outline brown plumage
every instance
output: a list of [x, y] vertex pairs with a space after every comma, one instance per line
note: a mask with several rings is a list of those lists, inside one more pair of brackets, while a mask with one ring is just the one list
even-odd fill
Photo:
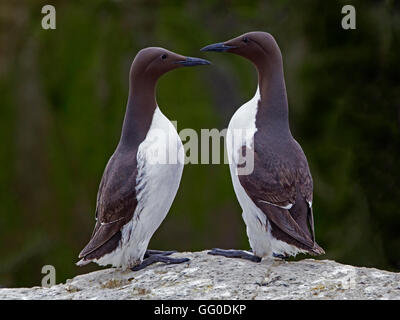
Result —
[[[172, 125], [157, 107], [156, 96], [156, 85], [159, 78], [168, 71], [184, 66], [192, 66], [209, 64], [207, 60], [183, 56], [162, 48], [150, 47], [141, 50], [136, 56], [131, 66], [129, 77], [129, 93], [125, 116], [120, 140], [114, 153], [108, 162], [102, 177], [97, 195], [96, 210], [96, 223], [91, 237], [88, 243], [80, 253], [78, 265], [83, 265], [93, 260], [101, 265], [110, 264], [117, 267], [133, 268], [141, 264], [143, 257], [153, 255], [142, 267], [155, 262], [176, 263], [187, 261], [187, 259], [173, 259], [165, 256], [173, 252], [158, 253], [153, 250], [150, 254], [147, 245], [153, 233], [165, 217], [174, 198], [180, 181], [183, 167], [182, 163], [161, 164], [157, 167], [158, 171], [149, 169], [151, 165], [146, 163], [146, 158], [138, 159], [139, 148], [145, 140], [155, 119], [158, 119], [156, 125], [164, 126], [168, 130]], [[158, 191], [167, 189], [170, 193], [165, 193], [163, 197], [153, 195], [140, 198], [141, 191], [150, 185]], [[168, 152], [168, 146], [159, 144], [155, 141], [150, 141], [147, 145], [152, 144], [157, 152]], [[141, 212], [157, 201], [161, 205], [147, 214], [146, 219], [142, 219]], [[172, 181], [153, 182], [167, 172], [174, 177]], [[182, 144], [174, 128], [172, 134]], [[121, 232], [123, 228], [128, 225], [129, 227], [125, 233]], [[171, 152], [179, 152], [178, 149]]]
[[[307, 203], [312, 201], [312, 197], [313, 185], [311, 176], [305, 156], [298, 144], [291, 145], [296, 151], [291, 150], [290, 143], [285, 145], [285, 152], [297, 154], [298, 158], [285, 157], [283, 153], [276, 153], [271, 146], [255, 143], [254, 158], [254, 169], [252, 173], [248, 175], [239, 175], [239, 180], [246, 192], [253, 201], [265, 214], [272, 226], [271, 231], [273, 236], [278, 239], [315, 254], [320, 254], [324, 252], [315, 242], [314, 227], [312, 210]], [[292, 208], [288, 209], [281, 208], [292, 204]], [[256, 142], [260, 134], [255, 133]], [[273, 205], [263, 202], [264, 201], [274, 204]]]
[[131, 220], [137, 206], [136, 191], [137, 164], [136, 157], [136, 150], [128, 151], [122, 151], [118, 148], [116, 152], [117, 156], [113, 155], [110, 159], [107, 165], [101, 180], [97, 197], [96, 210], [96, 224], [90, 240], [83, 250], [79, 253], [79, 258], [85, 258], [85, 260], [97, 259], [110, 252], [116, 248], [121, 237], [121, 228]]
[[[297, 248], [299, 252], [304, 251], [314, 254], [323, 254], [324, 250], [315, 242], [314, 222], [312, 208], [313, 183], [306, 157], [301, 147], [293, 137], [289, 127], [288, 108], [281, 52], [275, 40], [270, 34], [263, 32], [250, 32], [231, 40], [207, 46], [201, 50], [206, 51], [229, 52], [242, 56], [254, 63], [258, 73], [259, 100], [255, 102], [255, 131], [251, 148], [247, 145], [242, 145], [241, 155], [253, 151], [254, 169], [250, 174], [238, 175], [240, 185], [257, 208], [267, 217], [265, 240], [260, 239], [253, 226], [247, 228], [249, 238], [253, 237], [253, 242], [270, 241], [267, 236], [269, 228], [273, 237]], [[233, 253], [217, 249], [210, 254], [220, 254], [231, 257], [249, 258], [248, 256], [237, 251]], [[242, 198], [242, 207], [244, 211], [251, 211]], [[253, 248], [253, 252], [257, 255], [257, 248]], [[262, 223], [259, 216], [255, 218]], [[232, 150], [233, 154], [239, 150]], [[238, 168], [246, 164], [240, 164]]]

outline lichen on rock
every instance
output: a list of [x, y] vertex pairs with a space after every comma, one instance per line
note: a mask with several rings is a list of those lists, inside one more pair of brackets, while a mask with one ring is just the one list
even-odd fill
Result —
[[0, 289], [0, 299], [400, 299], [400, 273], [389, 272], [371, 268], [356, 267], [342, 264], [328, 260], [305, 259], [300, 261], [290, 262], [274, 259], [256, 263], [244, 260], [207, 255], [207, 251], [197, 252], [175, 253], [175, 257], [187, 257], [191, 259], [189, 262], [177, 265], [166, 265], [158, 263], [138, 272], [124, 271], [117, 269], [105, 269], [77, 276], [63, 284], [59, 284], [49, 288], [36, 287], [30, 288], [10, 288]]

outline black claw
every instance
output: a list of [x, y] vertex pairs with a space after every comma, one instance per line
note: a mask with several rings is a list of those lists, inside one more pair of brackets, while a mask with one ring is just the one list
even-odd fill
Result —
[[250, 254], [244, 251], [236, 250], [226, 250], [215, 248], [212, 249], [212, 250], [208, 252], [208, 254], [213, 255], [220, 255], [229, 258], [239, 258], [252, 261], [257, 263], [261, 261], [261, 257], [256, 256], [252, 254]]
[[190, 259], [188, 258], [178, 258], [172, 259], [174, 258], [169, 258], [169, 260], [165, 261], [161, 261], [167, 264], [178, 264], [190, 261]]
[[172, 258], [168, 257], [164, 254], [154, 254], [147, 257], [149, 258], [144, 259], [142, 263], [136, 266], [131, 268], [132, 271], [138, 271], [143, 269], [152, 264], [157, 262], [161, 262], [167, 264], [178, 264], [190, 261], [190, 259], [186, 258]]

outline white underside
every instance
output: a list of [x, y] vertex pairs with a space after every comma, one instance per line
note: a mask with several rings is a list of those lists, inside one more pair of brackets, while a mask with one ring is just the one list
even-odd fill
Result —
[[257, 130], [255, 123], [259, 97], [260, 97], [258, 87], [255, 96], [236, 111], [229, 124], [227, 134], [227, 148], [231, 175], [234, 188], [237, 198], [243, 211], [242, 216], [246, 225], [246, 229], [252, 251], [256, 256], [263, 257], [272, 257], [272, 253], [287, 255], [295, 255], [300, 252], [304, 251], [273, 237], [271, 233], [271, 228], [266, 216], [247, 194], [245, 190], [240, 183], [237, 173], [237, 165], [243, 144], [253, 151], [254, 141], [254, 135]]
[[138, 169], [137, 184], [136, 188], [138, 204], [130, 222], [125, 225], [122, 229], [122, 236], [118, 247], [112, 252], [94, 261], [101, 265], [111, 265], [115, 267], [129, 268], [141, 263], [142, 260], [151, 238], [166, 216], [172, 204], [178, 189], [182, 174], [184, 161], [184, 157], [183, 146], [174, 126], [162, 113], [157, 106], [154, 114], [150, 129], [144, 141], [140, 144], [137, 155]]

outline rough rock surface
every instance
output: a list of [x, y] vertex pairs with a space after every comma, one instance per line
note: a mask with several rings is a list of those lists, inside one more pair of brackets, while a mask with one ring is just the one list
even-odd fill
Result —
[[0, 289], [0, 299], [400, 299], [400, 273], [395, 273], [369, 268], [363, 268], [340, 264], [329, 260], [319, 260], [307, 259], [296, 262], [289, 262], [278, 260], [267, 260], [257, 264], [245, 260], [211, 256], [204, 251], [200, 252], [174, 254], [175, 257], [189, 257], [192, 261], [178, 265], [166, 265], [158, 263], [138, 272], [124, 271], [116, 269], [106, 269], [78, 276], [64, 284], [55, 285], [50, 288], [35, 287], [31, 288], [12, 288]]

